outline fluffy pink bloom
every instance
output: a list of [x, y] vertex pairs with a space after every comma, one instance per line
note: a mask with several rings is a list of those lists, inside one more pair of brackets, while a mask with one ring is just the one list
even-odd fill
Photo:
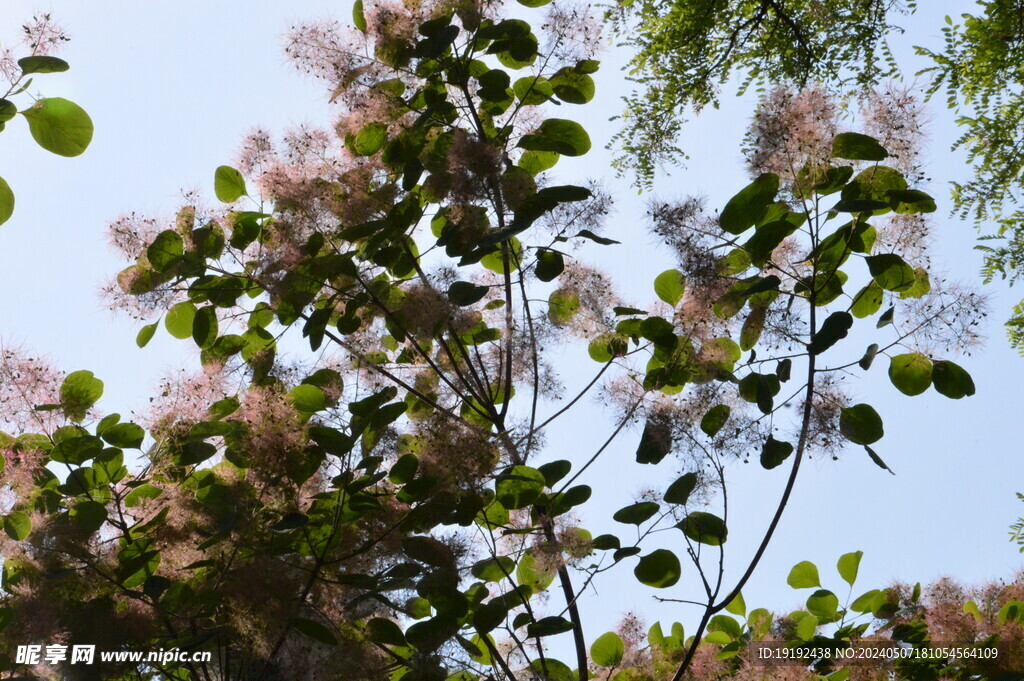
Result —
[[64, 378], [64, 373], [52, 368], [41, 358], [31, 356], [19, 349], [0, 346], [0, 427], [12, 430], [16, 433], [29, 432], [49, 432], [56, 427], [65, 423], [66, 419], [60, 410], [36, 411], [35, 407], [48, 404], [58, 404], [60, 400], [59, 390]]

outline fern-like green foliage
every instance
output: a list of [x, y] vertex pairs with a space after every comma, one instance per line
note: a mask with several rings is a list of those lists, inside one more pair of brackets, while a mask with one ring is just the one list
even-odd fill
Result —
[[624, 0], [608, 14], [623, 43], [634, 51], [629, 72], [638, 89], [625, 99], [624, 128], [611, 143], [621, 151], [615, 163], [621, 172], [634, 172], [641, 185], [649, 184], [658, 165], [685, 156], [678, 145], [679, 133], [687, 115], [718, 104], [719, 90], [734, 74], [743, 77], [741, 92], [751, 85], [785, 82], [801, 85], [812, 81], [869, 84], [894, 74], [899, 70], [886, 44], [886, 36], [901, 29], [889, 22], [891, 17], [913, 11], [915, 2], [898, 0], [835, 0], [826, 4], [815, 0]]

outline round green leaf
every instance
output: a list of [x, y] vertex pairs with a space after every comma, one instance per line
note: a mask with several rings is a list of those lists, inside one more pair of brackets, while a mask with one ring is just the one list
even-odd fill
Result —
[[3, 523], [6, 534], [16, 541], [22, 541], [26, 539], [30, 533], [32, 528], [32, 524], [28, 515], [19, 511], [15, 511], [6, 516]]
[[510, 558], [506, 556], [499, 556], [495, 558], [488, 558], [472, 565], [470, 569], [473, 576], [485, 582], [500, 582], [504, 580], [509, 576], [513, 574], [516, 566], [514, 561]]
[[241, 173], [237, 170], [229, 166], [223, 165], [217, 168], [215, 172], [214, 183], [215, 196], [223, 203], [233, 203], [243, 196], [247, 195], [247, 191], [244, 179]]
[[825, 589], [819, 589], [812, 593], [808, 598], [806, 602], [807, 610], [817, 617], [825, 619], [833, 617], [837, 612], [839, 605], [839, 598], [833, 593]]
[[545, 249], [540, 251], [537, 256], [537, 262], [535, 270], [538, 279], [545, 282], [550, 282], [559, 276], [564, 270], [564, 258], [560, 252]]
[[174, 337], [181, 340], [192, 337], [193, 325], [197, 310], [194, 304], [189, 301], [183, 301], [176, 304], [170, 308], [164, 320], [165, 326], [169, 333]]
[[852, 586], [856, 580], [858, 574], [860, 562], [863, 556], [863, 551], [856, 551], [844, 554], [840, 557], [837, 563], [837, 569], [842, 579]]
[[960, 399], [966, 396], [971, 396], [975, 394], [975, 386], [973, 380], [968, 372], [958, 365], [947, 360], [934, 360], [933, 365], [933, 371], [932, 375], [934, 386], [937, 392], [951, 399]]
[[39, 100], [28, 109], [21, 112], [28, 122], [31, 135], [41, 147], [53, 153], [67, 157], [78, 156], [86, 150], [92, 139], [94, 130], [92, 121], [86, 112], [76, 104], [63, 98], [45, 98]]
[[103, 431], [102, 437], [106, 442], [115, 447], [122, 448], [139, 448], [144, 440], [145, 432], [141, 426], [133, 423], [120, 423], [111, 426]]
[[838, 134], [833, 140], [832, 157], [850, 160], [881, 161], [888, 157], [888, 153], [877, 140], [872, 137], [863, 134], [852, 132]]
[[159, 234], [147, 248], [147, 257], [154, 270], [158, 272], [163, 272], [178, 261], [184, 253], [184, 242], [182, 237], [176, 230], [165, 230]]
[[894, 386], [903, 393], [909, 396], [915, 396], [925, 392], [932, 382], [933, 366], [932, 361], [927, 357], [919, 353], [908, 353], [891, 358], [889, 370], [889, 377]]
[[356, 153], [361, 156], [370, 156], [380, 151], [387, 141], [387, 126], [382, 123], [375, 122], [367, 125], [360, 130], [355, 136], [353, 143], [353, 147]]
[[673, 586], [679, 581], [681, 573], [681, 564], [675, 554], [668, 550], [658, 549], [647, 555], [642, 557], [634, 570], [637, 580], [646, 585], [656, 588], [665, 588]]
[[673, 306], [677, 305], [682, 298], [685, 291], [685, 276], [678, 270], [674, 269], [670, 269], [658, 275], [654, 281], [654, 289], [657, 296], [663, 301]]
[[197, 346], [202, 349], [210, 348], [214, 344], [217, 339], [219, 323], [215, 307], [210, 305], [199, 308], [193, 320], [192, 337]]
[[875, 314], [880, 308], [884, 299], [884, 291], [877, 281], [873, 280], [856, 294], [850, 310], [855, 317], [862, 319]]
[[54, 73], [69, 71], [70, 66], [65, 60], [55, 57], [47, 55], [39, 55], [22, 58], [18, 60], [18, 64], [22, 71], [25, 75], [37, 73]]
[[619, 665], [624, 657], [625, 649], [624, 643], [620, 636], [614, 632], [607, 632], [594, 641], [590, 649], [591, 657], [594, 663], [604, 667], [615, 667]]
[[727, 539], [727, 529], [723, 520], [710, 513], [697, 511], [690, 513], [676, 527], [692, 540], [701, 543], [714, 546], [722, 545]]
[[871, 274], [874, 279], [883, 289], [891, 291], [906, 291], [913, 287], [917, 280], [917, 276], [913, 268], [909, 265], [899, 256], [895, 254], [882, 254], [874, 256], [868, 256], [866, 260]]
[[87, 411], [99, 400], [103, 393], [104, 384], [101, 380], [95, 377], [91, 371], [83, 370], [69, 373], [64, 380], [60, 389], [61, 407], [71, 420], [80, 421], [85, 418]]
[[[594, 80], [590, 75], [578, 72], [575, 68], [565, 67], [556, 73], [550, 80], [555, 95], [564, 102], [576, 104], [586, 104], [594, 98], [596, 91]], [[551, 0], [543, 0], [546, 2]]]
[[157, 326], [156, 322], [143, 326], [139, 331], [136, 339], [136, 343], [139, 348], [142, 348], [146, 346], [154, 336]]
[[660, 506], [655, 502], [641, 502], [619, 509], [613, 516], [614, 520], [621, 523], [628, 524], [640, 525], [648, 520], [658, 512]]
[[456, 305], [461, 306], [469, 306], [481, 300], [488, 292], [488, 287], [476, 285], [470, 282], [460, 281], [455, 281], [449, 288], [447, 294], [449, 300]]
[[4, 224], [13, 215], [15, 204], [15, 196], [8, 183], [0, 176], [0, 225]]
[[708, 410], [701, 420], [700, 427], [703, 432], [710, 437], [715, 436], [725, 424], [731, 414], [731, 408], [727, 405], [723, 404], [719, 404]]
[[779, 188], [779, 177], [771, 172], [761, 175], [728, 202], [720, 215], [720, 225], [723, 230], [731, 234], [738, 235], [754, 225], [768, 207], [774, 200]]
[[787, 579], [788, 584], [794, 589], [821, 587], [820, 579], [817, 567], [809, 561], [802, 561], [793, 567]]
[[333, 646], [338, 644], [335, 634], [323, 624], [312, 620], [301, 618], [289, 619], [289, 624], [295, 629], [306, 636], [325, 644]]
[[84, 500], [78, 502], [71, 510], [69, 514], [73, 521], [86, 533], [91, 534], [99, 530], [107, 518], [107, 511], [104, 505], [98, 502], [90, 500]]
[[324, 409], [326, 405], [326, 397], [323, 391], [319, 388], [315, 386], [307, 384], [302, 384], [292, 388], [289, 392], [289, 396], [296, 410], [302, 413], [310, 414], [315, 413]]
[[155, 486], [147, 483], [135, 488], [125, 496], [124, 501], [125, 506], [129, 508], [133, 508], [142, 504], [147, 500], [155, 499], [162, 495], [162, 490]]
[[544, 120], [535, 132], [524, 135], [520, 140], [518, 146], [529, 151], [552, 152], [571, 157], [584, 155], [591, 149], [591, 140], [585, 129], [578, 122], [562, 119], [552, 118]]
[[627, 338], [617, 333], [605, 333], [594, 339], [588, 346], [588, 354], [595, 361], [602, 363], [610, 362], [613, 358], [624, 356], [628, 349]]
[[884, 433], [882, 420], [875, 409], [867, 404], [859, 404], [852, 407], [841, 409], [839, 431], [848, 439], [856, 444], [867, 445], [875, 443], [882, 438]]
[[496, 484], [496, 497], [499, 503], [507, 509], [520, 509], [532, 504], [542, 493], [546, 484], [543, 474], [536, 469], [526, 466], [514, 466], [499, 477]]
[[520, 560], [516, 570], [516, 580], [518, 584], [528, 586], [536, 593], [545, 591], [552, 583], [556, 574], [556, 568], [549, 562], [542, 562], [537, 559], [533, 552], [528, 551]]
[[691, 472], [683, 475], [670, 485], [666, 491], [663, 498], [666, 503], [681, 505], [686, 503], [690, 495], [696, 486], [697, 480], [696, 474]]

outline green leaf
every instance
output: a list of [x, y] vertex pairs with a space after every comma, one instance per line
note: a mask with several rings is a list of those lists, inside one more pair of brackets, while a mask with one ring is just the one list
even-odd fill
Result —
[[214, 188], [216, 197], [223, 203], [233, 203], [243, 196], [247, 195], [247, 191], [244, 179], [241, 173], [237, 170], [229, 166], [223, 165], [216, 168], [214, 179]]
[[353, 16], [353, 24], [360, 32], [365, 32], [367, 28], [367, 23], [364, 12], [364, 5], [363, 0], [356, 0], [353, 6], [352, 12]]
[[835, 616], [839, 606], [839, 598], [833, 593], [825, 589], [819, 589], [812, 593], [808, 598], [806, 602], [807, 610], [815, 616], [822, 619], [827, 619]]
[[871, 274], [874, 279], [883, 289], [897, 292], [906, 291], [914, 286], [917, 278], [914, 269], [899, 256], [895, 254], [882, 254], [874, 256], [868, 256], [866, 260]]
[[573, 629], [572, 623], [564, 618], [557, 616], [549, 616], [532, 623], [527, 626], [527, 637], [541, 637], [555, 635], [567, 632]]
[[555, 579], [556, 569], [550, 562], [540, 562], [532, 551], [528, 551], [520, 560], [515, 572], [517, 584], [530, 587], [536, 593], [545, 591]]
[[889, 198], [890, 204], [895, 213], [902, 214], [932, 213], [938, 209], [934, 198], [922, 191], [910, 189], [912, 190], [893, 190], [889, 192]]
[[674, 269], [670, 269], [658, 275], [654, 281], [654, 291], [659, 298], [673, 307], [677, 305], [684, 295], [686, 282], [685, 277], [679, 270]]
[[18, 60], [18, 64], [24, 75], [39, 73], [55, 73], [68, 71], [70, 67], [68, 63], [64, 60], [56, 57], [45, 55], [37, 55], [23, 58]]
[[193, 326], [191, 335], [197, 346], [201, 349], [206, 349], [212, 347], [218, 336], [218, 327], [219, 323], [215, 307], [210, 305], [198, 309], [193, 321]]
[[761, 465], [767, 470], [771, 470], [782, 464], [792, 453], [794, 449], [793, 445], [784, 441], [780, 441], [769, 435], [769, 436], [762, 449], [760, 456]]
[[755, 224], [767, 208], [774, 200], [778, 192], [779, 184], [779, 177], [769, 172], [760, 176], [735, 196], [727, 203], [720, 216], [720, 225], [724, 231], [736, 235], [740, 234]]
[[538, 253], [535, 272], [539, 280], [546, 282], [550, 282], [559, 276], [564, 270], [564, 260], [562, 254], [556, 251], [545, 249]]
[[886, 159], [890, 155], [876, 139], [863, 134], [852, 132], [838, 134], [833, 140], [832, 157], [850, 160], [879, 161]]
[[626, 524], [633, 524], [638, 526], [645, 522], [655, 515], [659, 510], [659, 505], [655, 502], [639, 502], [620, 509], [613, 514], [613, 520]]
[[645, 425], [636, 454], [636, 462], [643, 464], [659, 464], [671, 450], [672, 442], [671, 429], [649, 419]]
[[866, 445], [864, 447], [869, 456], [874, 463], [881, 468], [888, 471], [892, 474], [895, 475], [894, 471], [886, 464], [870, 446]]
[[5, 517], [3, 524], [5, 533], [14, 540], [19, 542], [25, 540], [29, 535], [32, 528], [32, 524], [28, 515], [19, 511], [15, 511]]
[[102, 397], [104, 385], [102, 381], [94, 376], [91, 371], [81, 370], [68, 374], [61, 385], [60, 392], [61, 405], [66, 415], [74, 421], [80, 421], [84, 419], [88, 410]]
[[526, 151], [520, 158], [517, 165], [533, 175], [536, 175], [554, 166], [560, 157], [556, 152], [532, 151]]
[[353, 143], [353, 147], [356, 154], [360, 156], [370, 156], [375, 154], [381, 150], [387, 141], [387, 127], [384, 123], [374, 122], [363, 127], [355, 136]]
[[165, 326], [169, 333], [174, 337], [181, 340], [192, 337], [193, 325], [197, 310], [194, 304], [189, 301], [183, 301], [176, 304], [170, 308], [164, 320]]
[[[551, 77], [550, 81], [554, 94], [564, 102], [581, 105], [590, 102], [596, 94], [596, 88], [593, 78], [588, 74], [579, 72], [576, 68], [564, 67], [557, 72]], [[546, 4], [549, 0], [541, 0]]]
[[858, 361], [858, 365], [865, 371], [869, 370], [878, 352], [879, 348], [878, 344], [872, 343], [874, 344], [869, 345], [861, 359]]
[[628, 342], [626, 337], [616, 333], [606, 333], [600, 335], [589, 343], [588, 348], [588, 354], [595, 362], [605, 363], [609, 362], [614, 358], [624, 356], [628, 350]]
[[889, 377], [894, 386], [901, 392], [909, 396], [915, 396], [925, 392], [932, 383], [933, 365], [929, 358], [919, 353], [909, 353], [892, 357], [890, 361]]
[[817, 567], [809, 561], [802, 561], [794, 566], [791, 570], [787, 579], [787, 583], [794, 589], [809, 588], [821, 588], [820, 579]]
[[535, 132], [525, 135], [520, 140], [518, 146], [529, 151], [553, 152], [570, 157], [579, 156], [587, 153], [591, 147], [591, 140], [585, 129], [577, 122], [563, 119], [551, 118], [543, 121]]
[[301, 384], [291, 389], [288, 394], [296, 410], [302, 413], [309, 414], [315, 413], [323, 410], [326, 406], [326, 397], [323, 391], [317, 386], [306, 384]]
[[814, 335], [808, 347], [809, 352], [813, 355], [819, 355], [840, 340], [846, 337], [853, 324], [853, 318], [851, 314], [846, 312], [834, 312], [823, 322], [821, 328]]
[[125, 506], [129, 508], [134, 508], [141, 505], [144, 501], [155, 499], [162, 495], [163, 491], [159, 488], [153, 485], [147, 483], [135, 488], [125, 496], [124, 501]]
[[112, 446], [120, 448], [139, 448], [144, 440], [145, 432], [141, 426], [133, 423], [119, 423], [106, 428], [102, 433], [102, 439]]
[[579, 310], [580, 302], [579, 296], [573, 291], [562, 289], [557, 289], [549, 295], [548, 319], [556, 326], [562, 326], [569, 322]]
[[746, 605], [742, 593], [738, 593], [726, 606], [726, 611], [739, 617], [745, 617], [746, 613]]
[[850, 310], [855, 317], [862, 319], [870, 316], [874, 314], [879, 310], [884, 299], [884, 291], [877, 281], [872, 281], [857, 293], [855, 297]]
[[681, 573], [681, 564], [676, 555], [667, 549], [658, 549], [647, 555], [642, 557], [634, 570], [634, 574], [641, 583], [654, 588], [667, 588], [673, 586], [679, 581]]
[[728, 533], [724, 521], [711, 513], [703, 512], [692, 512], [683, 519], [676, 527], [692, 540], [701, 543], [714, 546], [722, 545], [726, 540]]
[[512, 468], [498, 477], [496, 485], [496, 497], [499, 503], [507, 509], [511, 510], [523, 508], [533, 503], [543, 491], [546, 484], [545, 478], [539, 470], [526, 466], [512, 466]]
[[882, 420], [875, 409], [867, 404], [859, 404], [841, 410], [839, 427], [842, 435], [855, 444], [867, 445], [875, 443], [883, 437], [884, 433]]
[[336, 646], [338, 641], [334, 633], [324, 625], [315, 621], [303, 618], [293, 618], [288, 621], [290, 626], [304, 635], [327, 645]]
[[0, 226], [8, 221], [13, 214], [15, 206], [15, 196], [8, 183], [0, 176]]
[[852, 586], [855, 582], [858, 574], [860, 562], [863, 556], [863, 551], [856, 551], [844, 554], [840, 557], [837, 563], [837, 569], [842, 579]]
[[666, 503], [681, 505], [685, 504], [693, 490], [695, 489], [697, 481], [697, 477], [695, 473], [690, 472], [683, 475], [671, 484], [666, 491], [663, 498]]
[[[12, 102], [4, 98], [0, 98], [0, 124], [6, 123], [14, 118], [18, 113], [16, 105]], [[0, 127], [0, 131], [2, 131], [4, 127]]]
[[472, 576], [485, 582], [500, 582], [512, 575], [516, 567], [515, 562], [510, 558], [506, 556], [500, 556], [486, 559], [473, 564], [470, 569]]
[[966, 396], [973, 396], [975, 392], [975, 385], [972, 378], [968, 372], [958, 365], [947, 360], [934, 360], [932, 378], [936, 391], [945, 396], [952, 399], [960, 399]]
[[376, 617], [369, 620], [366, 624], [366, 635], [369, 640], [373, 642], [387, 645], [400, 646], [405, 646], [407, 643], [400, 627], [392, 620], [380, 617]]
[[622, 662], [625, 652], [624, 642], [618, 634], [614, 632], [607, 632], [595, 640], [590, 649], [591, 658], [595, 664], [604, 667], [616, 667]]
[[148, 344], [155, 334], [158, 324], [156, 322], [143, 326], [138, 333], [136, 340], [136, 343], [139, 348], [143, 348]]
[[714, 437], [720, 430], [728, 420], [731, 414], [731, 409], [728, 405], [720, 404], [709, 409], [702, 418], [700, 425], [701, 430], [710, 437]]
[[92, 534], [99, 530], [107, 519], [107, 511], [104, 505], [98, 502], [90, 500], [85, 500], [77, 502], [69, 513], [73, 521], [84, 531], [88, 534]]
[[165, 230], [159, 234], [147, 248], [147, 258], [156, 272], [163, 272], [180, 260], [184, 252], [184, 242], [182, 236], [174, 230]]
[[480, 286], [464, 281], [455, 281], [449, 288], [447, 294], [449, 300], [456, 305], [461, 306], [469, 306], [481, 300], [487, 293], [489, 289], [487, 286]]
[[37, 101], [28, 109], [21, 112], [28, 122], [31, 135], [42, 148], [61, 156], [72, 157], [82, 154], [88, 147], [92, 139], [94, 130], [92, 121], [86, 112], [76, 104], [63, 98], [45, 98]]

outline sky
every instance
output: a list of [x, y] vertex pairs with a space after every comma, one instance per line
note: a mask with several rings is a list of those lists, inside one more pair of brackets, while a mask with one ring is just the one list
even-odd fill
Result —
[[[135, 346], [136, 322], [107, 312], [98, 296], [99, 287], [123, 266], [105, 243], [104, 225], [125, 212], [172, 215], [182, 190], [198, 188], [212, 199], [213, 169], [231, 161], [241, 136], [256, 125], [278, 133], [301, 123], [325, 124], [331, 118], [323, 91], [286, 64], [279, 36], [296, 21], [333, 16], [348, 22], [349, 3], [301, 0], [292, 3], [225, 1], [130, 2], [53, 0], [49, 5], [7, 0], [0, 7], [0, 40], [9, 40], [33, 10], [52, 11], [74, 37], [62, 56], [72, 64], [70, 72], [39, 77], [32, 91], [74, 100], [90, 113], [97, 129], [90, 150], [76, 159], [58, 158], [33, 145], [23, 121], [13, 121], [0, 136], [0, 173], [17, 193], [17, 213], [0, 228], [0, 340], [43, 354], [65, 371], [88, 368], [105, 381], [104, 411], [143, 411], [160, 376], [196, 364], [186, 345], [161, 333], [142, 351]], [[1007, 344], [1000, 325], [1024, 289], [1013, 291], [998, 283], [985, 288], [992, 305], [984, 348], [959, 362], [973, 374], [978, 395], [956, 402], [930, 392], [915, 398], [903, 397], [888, 383], [882, 362], [854, 385], [857, 399], [873, 404], [886, 421], [886, 435], [876, 448], [898, 475], [882, 472], [856, 447], [836, 461], [808, 461], [777, 535], [745, 593], [747, 604], [787, 612], [802, 600], [784, 584], [790, 567], [803, 559], [819, 563], [826, 588], [839, 586], [833, 566], [842, 552], [864, 550], [860, 582], [864, 590], [899, 580], [927, 582], [946, 574], [972, 583], [1011, 576], [1024, 562], [1007, 538], [1007, 528], [1024, 510], [1014, 493], [1023, 489], [1018, 438], [1024, 362]], [[612, 153], [604, 150], [629, 87], [620, 74], [625, 55], [613, 48], [605, 56], [595, 102], [576, 111], [596, 143], [587, 158], [560, 162], [557, 178], [575, 181], [599, 169], [616, 202], [606, 232], [624, 245], [586, 253], [604, 258], [626, 297], [650, 301], [652, 276], [673, 265], [643, 228], [646, 201], [701, 194], [718, 207], [747, 182], [739, 146], [755, 102], [754, 93], [737, 99], [726, 86], [721, 109], [708, 111], [686, 127], [682, 144], [692, 160], [660, 176], [652, 192], [643, 196], [608, 169]], [[639, 433], [633, 431], [588, 473], [596, 493], [583, 525], [596, 534], [613, 528], [607, 518], [646, 486], [662, 489], [681, 472], [669, 461], [653, 470], [630, 465]], [[729, 469], [735, 516], [730, 528], [730, 575], [740, 570], [758, 542], [784, 481], [786, 467], [766, 472], [754, 463]], [[954, 278], [978, 285], [981, 256], [974, 250], [976, 231], [941, 210], [935, 214], [935, 267]], [[676, 605], [651, 605], [651, 590], [613, 582], [598, 585], [594, 635], [631, 609], [648, 617], [695, 623], [695, 614]], [[963, 156], [947, 151], [958, 134], [949, 112], [934, 108], [928, 164], [932, 193], [948, 207], [946, 182], [966, 175]], [[573, 459], [597, 438], [601, 407], [589, 402], [548, 439], [552, 457]], [[969, 3], [931, 0], [912, 21], [898, 54], [907, 55], [912, 44], [938, 45], [942, 15], [960, 13]]]

